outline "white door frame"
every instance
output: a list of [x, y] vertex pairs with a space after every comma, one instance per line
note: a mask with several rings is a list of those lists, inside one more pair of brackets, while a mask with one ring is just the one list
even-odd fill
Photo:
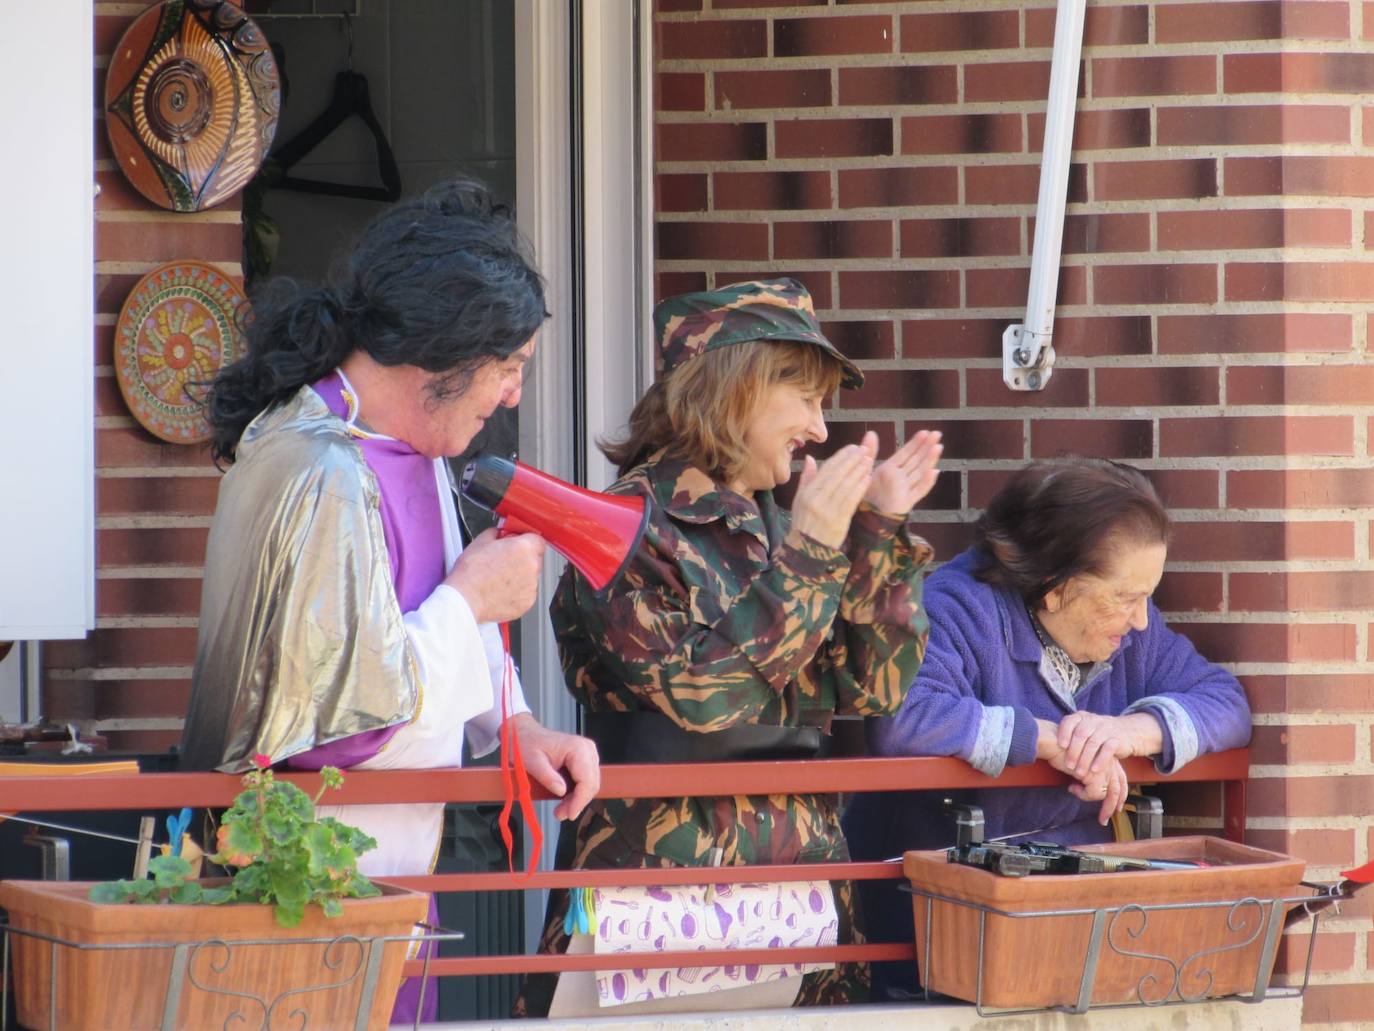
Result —
[[[652, 375], [653, 363], [648, 329], [652, 298], [652, 199], [649, 0], [574, 0], [573, 4], [518, 0], [515, 13], [517, 217], [545, 276], [550, 318], [541, 332], [533, 373], [521, 402], [520, 443], [524, 460], [557, 476], [599, 489], [609, 484], [614, 472], [595, 448], [595, 439], [617, 433]], [[576, 707], [565, 689], [546, 607], [564, 563], [553, 554], [545, 566], [540, 600], [522, 622], [522, 682], [531, 705], [544, 724], [564, 730], [576, 729]], [[542, 893], [529, 895], [525, 919], [527, 942], [536, 942], [543, 923]], [[547, 803], [541, 807], [545, 837], [541, 867], [552, 869], [557, 827]], [[571, 87], [576, 60], [580, 97]], [[580, 114], [574, 136], [572, 114]]]

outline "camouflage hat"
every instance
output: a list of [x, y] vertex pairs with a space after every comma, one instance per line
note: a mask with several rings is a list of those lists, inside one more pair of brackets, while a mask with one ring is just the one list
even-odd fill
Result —
[[713, 290], [670, 297], [656, 306], [653, 314], [657, 347], [658, 370], [660, 377], [700, 354], [733, 344], [764, 340], [794, 341], [814, 344], [835, 357], [843, 368], [842, 385], [850, 389], [862, 386], [864, 374], [824, 336], [814, 313], [811, 296], [804, 285], [790, 277], [732, 284]]

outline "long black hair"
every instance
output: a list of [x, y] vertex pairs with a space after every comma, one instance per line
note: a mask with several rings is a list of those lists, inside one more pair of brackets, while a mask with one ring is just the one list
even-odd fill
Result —
[[430, 372], [447, 374], [434, 383], [431, 396], [437, 402], [462, 394], [480, 365], [509, 355], [528, 342], [546, 317], [543, 284], [508, 209], [494, 202], [486, 185], [460, 176], [437, 185], [421, 197], [399, 203], [375, 218], [363, 231], [347, 258], [323, 283], [307, 284], [277, 279], [253, 296], [252, 312], [242, 319], [246, 356], [218, 372], [211, 385], [206, 414], [213, 431], [211, 452], [215, 462], [232, 462], [244, 429], [261, 411], [289, 399], [302, 386], [325, 376], [358, 348], [384, 366], [413, 365]]
[[975, 524], [975, 545], [980, 551], [976, 576], [981, 580], [1011, 589], [1028, 604], [1036, 607], [1047, 593], [1076, 575], [1102, 573], [1114, 543], [1168, 544], [1172, 524], [1150, 481], [1138, 469], [1114, 461], [1070, 455], [1056, 461], [1036, 463], [1021, 469], [999, 490]]

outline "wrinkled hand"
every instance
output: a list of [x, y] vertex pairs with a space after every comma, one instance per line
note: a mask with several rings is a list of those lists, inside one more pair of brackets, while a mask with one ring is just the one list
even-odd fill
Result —
[[1098, 819], [1100, 824], [1106, 825], [1114, 813], [1121, 810], [1129, 793], [1129, 785], [1125, 771], [1119, 759], [1113, 756], [1104, 760], [1100, 769], [1094, 770], [1091, 763], [1084, 765], [1084, 773], [1076, 772], [1075, 764], [1070, 763], [1069, 754], [1059, 743], [1060, 727], [1045, 720], [1038, 720], [1037, 758], [1045, 760], [1054, 768], [1075, 778], [1077, 782], [1068, 786], [1068, 792], [1084, 802], [1101, 802]]
[[544, 539], [532, 533], [501, 538], [494, 527], [477, 536], [463, 551], [443, 582], [463, 594], [478, 623], [509, 621], [520, 617], [533, 606], [536, 599], [545, 545]]
[[1162, 731], [1156, 718], [1147, 712], [1115, 717], [1079, 711], [1065, 716], [1059, 723], [1056, 735], [1058, 744], [1065, 754], [1066, 771], [1082, 780], [1105, 769], [1110, 760], [1157, 754], [1163, 747]]
[[[559, 820], [575, 820], [595, 796], [600, 786], [599, 758], [595, 743], [587, 738], [547, 729], [528, 713], [521, 713], [511, 718], [514, 732], [518, 735], [522, 754], [529, 776], [562, 800], [553, 811]], [[560, 771], [566, 771], [573, 784], [572, 792], [568, 795], [568, 782]]]
[[792, 525], [798, 531], [815, 540], [832, 548], [839, 548], [845, 540], [853, 514], [870, 486], [877, 447], [877, 435], [869, 430], [860, 444], [844, 446], [818, 467], [814, 458], [809, 455], [805, 458], [792, 507]]
[[943, 450], [941, 432], [922, 430], [915, 434], [875, 469], [864, 500], [875, 509], [888, 514], [905, 516], [932, 489], [938, 474], [938, 462]]

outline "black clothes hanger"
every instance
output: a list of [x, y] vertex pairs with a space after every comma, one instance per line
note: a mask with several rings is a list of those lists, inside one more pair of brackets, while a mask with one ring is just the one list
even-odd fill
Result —
[[[299, 191], [368, 200], [396, 201], [402, 194], [401, 176], [392, 149], [370, 103], [370, 92], [366, 76], [352, 70], [352, 27], [345, 15], [345, 30], [348, 35], [347, 68], [336, 74], [333, 96], [325, 110], [289, 141], [278, 147], [270, 156], [279, 174], [272, 178], [270, 186]], [[379, 173], [383, 186], [366, 186], [292, 177], [284, 173], [320, 143], [341, 124], [353, 115], [359, 117], [370, 131], [375, 141]]]

